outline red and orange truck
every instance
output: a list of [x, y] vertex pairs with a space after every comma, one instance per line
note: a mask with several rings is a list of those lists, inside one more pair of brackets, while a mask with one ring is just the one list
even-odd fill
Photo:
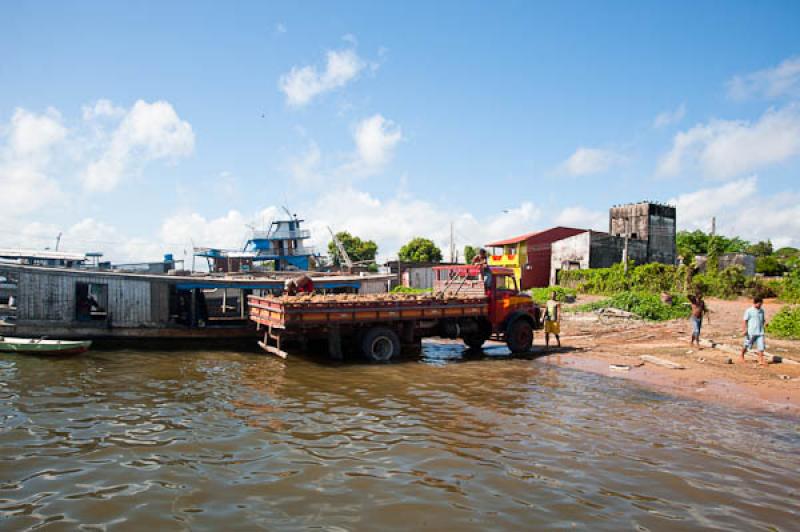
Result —
[[264, 333], [264, 340], [258, 343], [266, 351], [285, 358], [292, 344], [303, 346], [314, 340], [327, 340], [329, 353], [332, 358], [341, 359], [345, 351], [343, 344], [373, 362], [386, 362], [396, 358], [405, 350], [418, 350], [423, 337], [461, 338], [469, 348], [478, 349], [489, 339], [504, 341], [512, 353], [523, 353], [530, 350], [535, 329], [540, 328], [540, 310], [529, 295], [518, 292], [513, 269], [474, 265], [434, 267], [435, 278], [432, 294], [317, 295], [279, 296], [267, 294], [249, 296], [250, 317]]

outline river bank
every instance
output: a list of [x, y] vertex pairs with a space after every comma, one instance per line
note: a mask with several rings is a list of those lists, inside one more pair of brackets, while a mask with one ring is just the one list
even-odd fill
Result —
[[[741, 343], [741, 316], [750, 303], [746, 298], [733, 301], [710, 299], [706, 302], [711, 310], [710, 321], [703, 327], [704, 349], [689, 346], [690, 327], [686, 319], [658, 323], [622, 318], [604, 318], [592, 313], [564, 313], [562, 324], [562, 349], [542, 350], [543, 334], [536, 335], [536, 353], [551, 353], [543, 360], [548, 364], [569, 367], [633, 381], [680, 396], [709, 401], [725, 405], [800, 416], [800, 364], [792, 364], [790, 360], [800, 360], [800, 341], [767, 338], [767, 353], [787, 358], [786, 362], [770, 364], [765, 368], [758, 368], [752, 356], [745, 364], [740, 364], [737, 351]], [[641, 359], [642, 354], [653, 356], [679, 364], [684, 369], [670, 369]], [[768, 321], [783, 305], [769, 299], [764, 306]], [[575, 305], [587, 302], [591, 297], [583, 297]], [[709, 347], [712, 342], [718, 344], [717, 348]], [[612, 365], [624, 366], [615, 369]]]

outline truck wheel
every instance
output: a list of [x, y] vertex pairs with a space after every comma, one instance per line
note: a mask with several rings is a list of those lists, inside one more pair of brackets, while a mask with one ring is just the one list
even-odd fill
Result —
[[480, 349], [486, 341], [486, 338], [480, 334], [478, 334], [469, 336], [462, 338], [466, 346], [472, 349]]
[[387, 362], [393, 358], [398, 356], [401, 348], [399, 339], [396, 333], [390, 329], [383, 327], [375, 327], [365, 333], [361, 341], [361, 346], [362, 354], [369, 360], [373, 362]]
[[533, 339], [533, 328], [527, 320], [519, 319], [512, 323], [507, 333], [506, 342], [508, 347], [512, 353], [523, 353], [529, 351], [532, 345]]

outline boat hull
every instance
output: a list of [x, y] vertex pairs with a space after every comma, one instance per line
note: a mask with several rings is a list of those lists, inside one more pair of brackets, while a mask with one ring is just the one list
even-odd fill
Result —
[[91, 347], [92, 341], [42, 340], [4, 337], [0, 341], [0, 352], [6, 352], [37, 355], [48, 356], [53, 356], [76, 355], [87, 351]]

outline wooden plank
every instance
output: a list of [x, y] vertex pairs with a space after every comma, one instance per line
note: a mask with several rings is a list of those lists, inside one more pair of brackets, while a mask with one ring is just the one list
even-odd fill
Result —
[[671, 369], [685, 369], [685, 366], [665, 359], [649, 355], [641, 355], [640, 358], [641, 359], [654, 364]]
[[258, 345], [265, 351], [280, 357], [280, 358], [287, 359], [288, 353], [273, 346], [268, 345], [262, 341], [258, 341]]

